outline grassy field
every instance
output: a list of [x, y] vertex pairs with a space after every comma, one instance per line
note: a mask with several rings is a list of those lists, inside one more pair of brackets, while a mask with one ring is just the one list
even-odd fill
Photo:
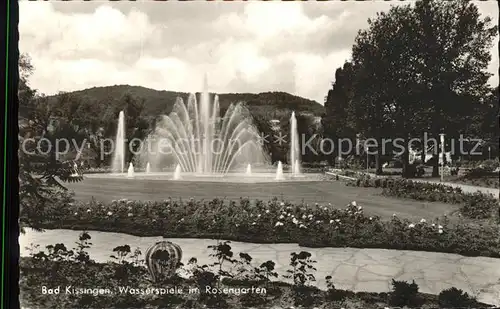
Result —
[[187, 199], [192, 198], [210, 200], [216, 198], [224, 198], [230, 200], [236, 200], [241, 197], [253, 200], [268, 200], [274, 197], [293, 202], [317, 203], [326, 204], [330, 203], [335, 207], [343, 207], [352, 201], [356, 201], [369, 214], [388, 218], [394, 214], [408, 218], [418, 220], [422, 218], [430, 219], [450, 213], [458, 209], [458, 206], [439, 203], [432, 203], [388, 198], [380, 195], [380, 190], [373, 188], [364, 188], [348, 187], [342, 182], [331, 181], [313, 182], [278, 183], [262, 183], [258, 184], [236, 183], [192, 182], [177, 182], [161, 180], [119, 179], [106, 179], [92, 178], [79, 183], [69, 184], [68, 188], [75, 192], [77, 200], [88, 201], [93, 197], [99, 201], [108, 202], [115, 199], [125, 198], [135, 200], [164, 200], [170, 197], [174, 199]]

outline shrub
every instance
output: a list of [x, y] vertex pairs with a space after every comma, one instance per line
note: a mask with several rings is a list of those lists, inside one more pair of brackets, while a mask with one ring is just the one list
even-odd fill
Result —
[[365, 176], [357, 178], [354, 182], [349, 182], [348, 185], [354, 185], [360, 187], [383, 187], [382, 194], [390, 197], [407, 198], [420, 201], [435, 202], [441, 202], [451, 204], [461, 204], [460, 212], [465, 216], [472, 219], [486, 219], [491, 218], [498, 204], [498, 200], [494, 197], [480, 192], [470, 193], [464, 193], [460, 188], [456, 187], [447, 186], [440, 184], [417, 182], [404, 179], [371, 179]]
[[405, 281], [397, 281], [393, 279], [392, 282], [393, 290], [390, 296], [389, 300], [389, 304], [393, 306], [400, 307], [407, 306], [414, 307], [418, 306], [419, 301], [418, 296], [418, 285], [414, 281], [410, 284]]
[[[408, 228], [413, 222], [399, 218], [384, 220], [378, 217], [364, 214], [362, 207], [353, 203], [342, 209], [336, 209], [328, 205], [291, 204], [274, 199], [270, 201], [251, 203], [246, 199], [228, 202], [216, 199], [209, 202], [168, 200], [161, 202], [146, 202], [123, 200], [116, 201], [106, 204], [94, 201], [89, 203], [77, 203], [67, 206], [67, 213], [46, 221], [42, 227], [53, 229], [57, 228], [84, 229], [127, 233], [131, 231], [140, 236], [164, 236], [170, 238], [211, 238], [260, 243], [297, 243], [302, 246], [313, 247], [342, 247], [375, 248], [445, 252], [471, 255], [500, 256], [500, 244], [496, 241], [499, 227], [487, 225], [482, 226], [460, 222], [450, 227], [444, 222], [418, 224], [412, 229]], [[229, 256], [222, 263], [232, 265], [239, 265], [228, 260], [237, 260], [237, 257]], [[388, 181], [387, 187], [395, 185]]]
[[464, 308], [473, 306], [477, 303], [474, 298], [469, 296], [468, 293], [465, 293], [461, 290], [453, 287], [448, 289], [441, 291], [438, 297], [438, 301], [441, 308]]

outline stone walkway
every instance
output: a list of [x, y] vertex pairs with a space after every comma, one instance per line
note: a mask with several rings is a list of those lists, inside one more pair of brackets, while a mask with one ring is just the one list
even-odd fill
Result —
[[[373, 249], [339, 248], [304, 248], [294, 244], [259, 244], [232, 242], [231, 245], [236, 257], [242, 251], [253, 257], [252, 265], [257, 265], [268, 260], [274, 260], [281, 281], [285, 281], [281, 275], [285, 274], [292, 252], [308, 251], [317, 262], [315, 266], [317, 270], [314, 274], [317, 280], [316, 285], [321, 288], [326, 288], [325, 276], [331, 275], [337, 288], [348, 289], [356, 291], [381, 292], [390, 291], [391, 279], [410, 281], [414, 279], [422, 293], [438, 294], [441, 290], [454, 286], [476, 296], [479, 301], [494, 305], [500, 305], [500, 259], [480, 257], [466, 257], [454, 254], [426, 252]], [[150, 245], [163, 238], [159, 237], [139, 237], [123, 234], [91, 231], [93, 247], [87, 251], [95, 261], [108, 261], [114, 247], [129, 244], [133, 250], [138, 247], [144, 252]], [[42, 250], [48, 244], [63, 243], [71, 249], [78, 237], [79, 231], [63, 230], [53, 230], [42, 233], [27, 230], [25, 234], [20, 236], [21, 257], [30, 254], [25, 248], [31, 244], [38, 244]], [[199, 264], [210, 263], [208, 245], [214, 245], [217, 241], [204, 239], [169, 239], [183, 248], [183, 261], [185, 265], [191, 257], [196, 257]]]

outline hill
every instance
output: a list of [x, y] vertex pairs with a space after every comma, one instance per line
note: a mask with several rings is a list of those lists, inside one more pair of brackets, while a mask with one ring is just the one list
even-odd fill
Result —
[[[221, 109], [224, 110], [232, 103], [241, 102], [245, 102], [252, 114], [268, 115], [267, 117], [285, 112], [294, 111], [304, 113], [313, 114], [319, 116], [323, 114], [324, 109], [322, 105], [315, 101], [307, 99], [284, 92], [265, 92], [260, 94], [242, 93], [234, 93], [218, 94]], [[169, 91], [160, 91], [139, 86], [121, 85], [96, 87], [69, 93], [82, 99], [89, 99], [102, 104], [110, 103], [117, 100], [127, 93], [139, 99], [144, 100], [145, 106], [144, 112], [146, 116], [153, 116], [170, 113], [177, 98], [180, 97], [186, 100], [188, 96], [188, 93]]]

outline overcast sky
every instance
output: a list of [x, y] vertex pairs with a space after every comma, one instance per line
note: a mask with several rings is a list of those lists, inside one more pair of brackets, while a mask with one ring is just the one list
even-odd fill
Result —
[[[238, 2], [112, 2], [52, 2], [20, 2], [20, 52], [31, 55], [35, 71], [30, 80], [31, 86], [46, 94], [119, 84], [137, 85], [160, 90], [195, 92], [201, 89], [204, 73], [208, 75], [210, 91], [218, 93], [284, 91], [322, 102], [333, 80], [335, 69], [350, 58], [350, 51], [358, 30], [367, 27], [367, 19], [375, 16], [376, 12], [388, 10], [392, 2], [379, 1], [367, 2]], [[496, 1], [476, 2], [481, 13], [489, 16], [498, 24], [498, 9]], [[497, 36], [489, 69], [495, 76], [490, 79], [491, 84], [498, 85], [498, 40]]]

